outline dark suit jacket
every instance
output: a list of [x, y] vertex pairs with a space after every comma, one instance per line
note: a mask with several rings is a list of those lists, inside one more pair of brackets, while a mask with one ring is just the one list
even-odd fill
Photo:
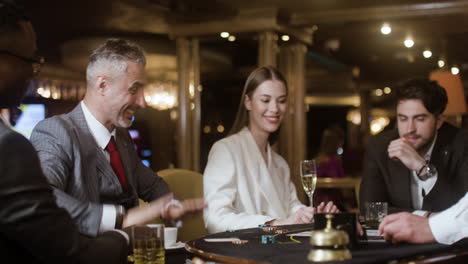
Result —
[[124, 237], [116, 232], [108, 232], [96, 239], [91, 239], [81, 236], [72, 220], [67, 212], [56, 205], [53, 192], [42, 173], [38, 158], [33, 147], [24, 137], [8, 128], [0, 120], [0, 254], [2, 263], [126, 263], [126, 256], [128, 252], [127, 242]]
[[[390, 142], [398, 138], [398, 130], [394, 130], [382, 133], [371, 139], [368, 146], [366, 156], [364, 163], [363, 180], [361, 185], [360, 200], [361, 211], [363, 212], [364, 205], [366, 201], [381, 201], [389, 203], [389, 212], [408, 211], [414, 211], [412, 203], [410, 183], [411, 185], [411, 171], [405, 167], [403, 163], [398, 160], [393, 160], [389, 158], [387, 148]], [[438, 134], [431, 157], [431, 163], [436, 166], [438, 173], [438, 177], [436, 183], [433, 188], [425, 197], [423, 203], [423, 210], [436, 212], [444, 210], [457, 202], [468, 190], [468, 133], [461, 129], [456, 128], [445, 122], [438, 131]]]
[[35, 128], [31, 136], [31, 141], [38, 153], [45, 176], [54, 188], [54, 192], [57, 197], [57, 204], [68, 211], [79, 228], [81, 233], [91, 236], [97, 236], [102, 216], [102, 204], [123, 204], [127, 209], [138, 205], [138, 198], [148, 201], [156, 199], [169, 192], [169, 188], [165, 181], [148, 168], [144, 166], [134, 150], [134, 146], [127, 129], [117, 127], [116, 140], [129, 185], [129, 191], [123, 192], [119, 181], [106, 157], [96, 142], [87, 125], [81, 106], [79, 105], [69, 113], [42, 120]]

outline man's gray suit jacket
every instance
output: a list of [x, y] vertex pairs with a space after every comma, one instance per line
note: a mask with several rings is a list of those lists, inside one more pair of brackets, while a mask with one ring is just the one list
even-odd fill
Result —
[[103, 211], [103, 204], [119, 204], [125, 206], [127, 209], [138, 205], [138, 198], [147, 201], [151, 201], [160, 197], [170, 191], [167, 183], [150, 169], [144, 166], [134, 150], [134, 145], [126, 128], [116, 128], [116, 143], [121, 156], [129, 186], [128, 191], [124, 193], [117, 177], [102, 150], [97, 144], [87, 124], [80, 104], [69, 113], [52, 117], [41, 121], [34, 129], [31, 136], [31, 141], [38, 153], [43, 171], [50, 184], [53, 186], [58, 205], [68, 211], [77, 225], [81, 233], [95, 237], [98, 233]]

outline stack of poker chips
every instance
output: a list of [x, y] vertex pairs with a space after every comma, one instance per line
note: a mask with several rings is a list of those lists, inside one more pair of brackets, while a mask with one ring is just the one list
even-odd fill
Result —
[[276, 243], [276, 237], [273, 235], [262, 235], [261, 238], [261, 243], [264, 244], [272, 244]]

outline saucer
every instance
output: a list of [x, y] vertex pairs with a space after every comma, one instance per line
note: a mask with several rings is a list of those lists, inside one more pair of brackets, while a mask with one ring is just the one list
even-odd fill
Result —
[[185, 243], [181, 242], [177, 242], [169, 246], [165, 246], [165, 248], [166, 250], [177, 249], [185, 247]]

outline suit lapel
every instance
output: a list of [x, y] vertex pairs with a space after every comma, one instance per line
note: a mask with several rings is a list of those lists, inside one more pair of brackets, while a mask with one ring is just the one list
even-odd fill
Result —
[[122, 191], [120, 183], [111, 166], [109, 161], [107, 160], [102, 151], [95, 141], [93, 136], [90, 131], [80, 105], [72, 112], [72, 119], [77, 123], [78, 139], [80, 142], [81, 151], [83, 162], [81, 163], [86, 165], [82, 168], [84, 177], [87, 181], [86, 185], [93, 197], [99, 200], [101, 191], [99, 182], [103, 181], [110, 183], [121, 192]]
[[[449, 184], [451, 176], [449, 172], [448, 164], [451, 154], [447, 147], [448, 143], [448, 138], [445, 134], [443, 130], [441, 130], [437, 137], [436, 142], [433, 149], [430, 162], [437, 168], [437, 179], [435, 185], [424, 199], [423, 206], [422, 210], [427, 210], [431, 211], [435, 208], [439, 208], [438, 204], [442, 204], [445, 202], [440, 200], [441, 197], [444, 197], [451, 192], [450, 184]], [[435, 200], [437, 196], [438, 200]]]
[[[247, 168], [257, 184], [259, 191], [263, 195], [264, 199], [269, 205], [273, 212], [275, 212], [277, 216], [282, 218], [287, 216], [287, 213], [281, 205], [284, 203], [279, 199], [279, 194], [272, 181], [272, 176], [263, 158], [253, 137], [248, 129], [244, 128], [240, 133], [243, 140], [241, 144], [244, 144], [243, 150], [247, 150], [244, 154], [245, 159]], [[271, 150], [269, 150], [269, 157], [271, 154]], [[269, 158], [269, 162], [272, 162], [271, 158]]]
[[388, 166], [390, 174], [395, 176], [389, 177], [389, 180], [394, 181], [388, 185], [393, 187], [388, 191], [392, 192], [394, 197], [398, 197], [404, 203], [406, 208], [413, 208], [411, 193], [411, 188], [410, 173], [411, 173], [401, 161], [397, 160], [388, 159], [389, 164]]

